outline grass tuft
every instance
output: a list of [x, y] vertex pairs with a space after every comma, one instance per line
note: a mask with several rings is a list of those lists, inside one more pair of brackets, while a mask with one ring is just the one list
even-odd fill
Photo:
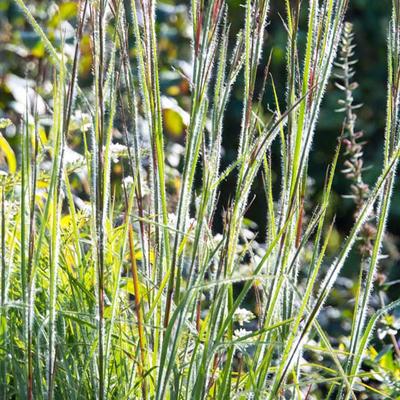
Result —
[[[351, 25], [345, 22], [348, 0], [328, 0], [286, 1], [287, 61], [286, 93], [278, 93], [269, 69], [273, 54], [268, 48], [269, 0], [245, 0], [241, 31], [231, 32], [229, 2], [222, 0], [191, 0], [191, 75], [184, 77], [190, 88], [182, 164], [174, 172], [180, 184], [174, 195], [170, 189], [171, 168], [166, 137], [158, 43], [157, 4], [154, 0], [80, 0], [72, 55], [65, 43], [56, 46], [37, 21], [24, 0], [15, 0], [48, 52], [46, 68], [53, 73], [53, 92], [48, 105], [53, 120], [47, 133], [37, 112], [38, 96], [32, 105], [28, 100], [17, 131], [21, 140], [19, 161], [1, 135], [0, 148], [5, 151], [9, 169], [0, 182], [0, 398], [57, 399], [242, 399], [357, 398], [362, 361], [378, 320], [399, 306], [399, 301], [384, 306], [371, 316], [368, 312], [381, 253], [400, 154], [399, 130], [400, 12], [398, 1], [393, 0], [388, 46], [389, 75], [384, 160], [379, 177], [369, 188], [364, 182], [361, 134], [356, 132], [354, 41]], [[342, 138], [326, 171], [326, 180], [320, 198], [312, 201], [307, 172], [313, 154], [312, 141], [317, 132], [320, 108], [329, 82], [335, 79], [334, 62], [338, 65], [337, 86], [345, 94], [339, 105], [345, 116]], [[318, 319], [351, 251], [359, 250], [359, 274], [349, 344], [343, 351]], [[333, 258], [328, 254], [334, 228], [332, 191], [342, 146], [345, 150], [345, 171], [355, 203], [354, 225]], [[243, 82], [241, 122], [237, 129], [238, 145], [235, 161], [222, 171], [223, 131], [230, 95]], [[248, 229], [247, 210], [252, 201], [254, 184], [258, 175], [264, 177], [267, 233], [264, 244]], [[93, 83], [90, 90], [80, 87], [81, 40], [85, 33], [90, 37]], [[219, 205], [220, 187], [228, 176], [235, 179], [229, 202]], [[68, 161], [74, 136], [83, 139], [76, 162]], [[120, 165], [124, 179], [119, 186], [112, 182], [113, 165]], [[86, 188], [86, 197], [80, 196], [73, 181], [78, 175]], [[276, 149], [281, 162], [278, 182], [273, 181]], [[270, 90], [276, 106], [268, 115], [265, 94]], [[87, 119], [78, 128], [71, 124], [78, 112]], [[323, 355], [312, 363], [306, 354]], [[215, 230], [222, 213], [222, 230]], [[306, 31], [305, 40], [299, 39], [299, 31]], [[9, 124], [1, 120], [0, 130]]]

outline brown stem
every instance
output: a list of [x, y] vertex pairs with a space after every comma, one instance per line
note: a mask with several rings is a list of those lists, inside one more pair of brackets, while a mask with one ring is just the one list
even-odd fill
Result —
[[145, 341], [144, 332], [143, 317], [141, 305], [141, 296], [138, 273], [137, 264], [135, 254], [134, 239], [133, 228], [131, 223], [129, 223], [129, 243], [131, 263], [131, 269], [134, 289], [135, 303], [135, 308], [138, 326], [139, 336], [139, 342], [141, 361], [138, 365], [138, 370], [139, 374], [142, 378], [142, 394], [144, 399], [148, 398], [147, 397], [147, 392], [146, 383], [143, 372], [145, 368]]

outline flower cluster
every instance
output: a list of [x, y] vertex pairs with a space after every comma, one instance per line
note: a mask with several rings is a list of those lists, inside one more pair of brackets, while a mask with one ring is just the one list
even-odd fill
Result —
[[[358, 83], [353, 80], [355, 73], [354, 64], [358, 61], [354, 59], [354, 50], [352, 24], [345, 23], [339, 58], [339, 62], [335, 65], [340, 69], [336, 76], [340, 81], [335, 83], [337, 87], [344, 92], [345, 98], [338, 101], [341, 107], [338, 111], [346, 113], [343, 126], [343, 136], [342, 143], [345, 148], [345, 155], [346, 159], [344, 162], [345, 169], [342, 170], [345, 176], [351, 183], [351, 195], [347, 197], [352, 198], [356, 207], [354, 216], [355, 220], [369, 195], [370, 191], [369, 185], [363, 181], [364, 162], [363, 159], [363, 149], [365, 144], [363, 131], [356, 131], [356, 125], [357, 117], [355, 110], [361, 107], [361, 104], [354, 104], [353, 92], [358, 88]], [[359, 252], [364, 257], [368, 257], [372, 251], [374, 239], [376, 235], [376, 229], [371, 221], [374, 215], [371, 215], [369, 221], [366, 222], [360, 232], [360, 237]]]

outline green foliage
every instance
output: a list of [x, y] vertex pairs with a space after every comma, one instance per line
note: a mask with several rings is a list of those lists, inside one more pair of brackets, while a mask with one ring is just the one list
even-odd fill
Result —
[[[399, 394], [398, 299], [388, 303], [384, 288], [396, 283], [375, 280], [380, 261], [400, 153], [399, 130], [400, 23], [398, 2], [393, 0], [392, 19], [389, 26], [387, 112], [383, 160], [376, 181], [356, 199], [354, 221], [347, 237], [338, 241], [332, 209], [335, 200], [333, 186], [341, 152], [341, 141], [326, 166], [326, 181], [319, 187], [320, 197], [313, 196], [309, 174], [322, 103], [333, 74], [337, 51], [342, 72], [345, 143], [350, 143], [347, 177], [361, 187], [363, 155], [356, 135], [351, 30], [345, 22], [348, 0], [310, 0], [308, 8], [300, 2], [285, 1], [286, 63], [287, 76], [282, 90], [269, 75], [274, 66], [266, 37], [274, 10], [268, 0], [248, 0], [240, 8], [239, 26], [230, 25], [231, 11], [226, 0], [190, 1], [190, 22], [186, 7], [148, 1], [102, 0], [52, 3], [49, 9], [14, 0], [19, 9], [13, 25], [30, 24], [31, 30], [22, 30], [23, 56], [31, 59], [26, 68], [31, 81], [7, 72], [4, 86], [15, 102], [7, 101], [7, 113], [14, 123], [2, 118], [0, 144], [6, 170], [0, 177], [0, 398], [42, 399], [209, 399], [397, 398]], [[224, 133], [230, 101], [240, 87], [240, 122], [233, 161], [226, 169], [222, 164]], [[258, 175], [263, 177], [265, 240], [260, 239], [260, 228], [246, 217]], [[334, 303], [349, 328], [337, 336], [325, 321]], [[359, 279], [353, 283], [340, 276], [349, 255]], [[220, 189], [227, 179], [233, 182], [229, 201], [219, 204]], [[5, 28], [10, 51], [15, 53], [16, 34]], [[266, 105], [267, 95], [274, 100], [272, 112]], [[369, 246], [360, 253], [360, 241]], [[180, 38], [176, 45], [169, 38]]]

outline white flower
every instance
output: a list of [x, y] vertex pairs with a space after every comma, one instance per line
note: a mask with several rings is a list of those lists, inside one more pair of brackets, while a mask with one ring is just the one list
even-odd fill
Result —
[[89, 114], [85, 113], [83, 113], [79, 110], [77, 110], [74, 114], [71, 121], [70, 128], [71, 129], [73, 130], [78, 129], [80, 130], [84, 133], [90, 130], [92, 125], [91, 122], [91, 118]]
[[176, 168], [178, 167], [181, 159], [185, 151], [185, 148], [179, 144], [175, 143], [173, 143], [170, 147], [167, 155], [167, 159], [172, 168]]
[[90, 115], [85, 113], [82, 113], [81, 120], [82, 121], [81, 130], [82, 132], [86, 132], [90, 130], [92, 125], [91, 126], [91, 122]]
[[85, 160], [84, 156], [75, 151], [67, 146], [64, 146], [64, 162], [65, 162], [67, 166], [71, 166], [75, 164], [84, 164]]
[[177, 220], [177, 215], [176, 217], [175, 213], [169, 213], [168, 216], [168, 222], [169, 226], [174, 227], [176, 226]]
[[239, 329], [234, 330], [233, 338], [235, 341], [239, 341], [240, 342], [236, 344], [237, 348], [243, 351], [251, 344], [249, 342], [248, 344], [245, 340], [241, 341], [242, 338], [252, 333], [251, 331], [247, 331], [246, 329], [241, 328]]
[[252, 333], [252, 332], [247, 330], [243, 328], [238, 329], [234, 330], [234, 339], [237, 340], [242, 338]]
[[255, 235], [255, 233], [250, 230], [245, 228], [246, 229], [243, 229], [241, 233], [242, 233], [243, 237], [248, 240], [250, 240], [254, 239]]
[[237, 308], [234, 314], [234, 320], [238, 322], [240, 326], [243, 326], [243, 323], [248, 322], [256, 317], [255, 316], [251, 311], [243, 308]]
[[115, 154], [116, 153], [125, 153], [127, 151], [127, 147], [126, 146], [119, 143], [111, 143], [110, 148], [111, 153]]
[[124, 145], [117, 143], [111, 143], [110, 146], [110, 151], [112, 159], [114, 163], [118, 163], [119, 161], [119, 157], [124, 156], [127, 154], [127, 147]]
[[213, 236], [213, 242], [215, 245], [219, 245], [220, 243], [223, 239], [223, 235], [219, 233], [218, 233]]
[[180, 160], [180, 157], [177, 155], [173, 153], [171, 153], [167, 155], [167, 159], [171, 167], [177, 168], [179, 164]]
[[132, 176], [128, 176], [123, 179], [123, 183], [125, 187], [129, 187], [129, 186], [133, 185], [134, 181], [133, 177]]

